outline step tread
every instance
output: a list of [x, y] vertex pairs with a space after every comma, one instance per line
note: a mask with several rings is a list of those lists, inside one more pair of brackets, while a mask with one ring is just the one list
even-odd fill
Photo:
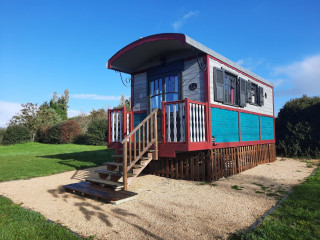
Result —
[[107, 180], [105, 180], [97, 178], [90, 178], [85, 180], [88, 182], [91, 182], [103, 184], [110, 186], [114, 188], [122, 188], [124, 187], [123, 183], [116, 182]]
[[[122, 177], [123, 175], [123, 173], [121, 172], [112, 171], [103, 169], [99, 170], [94, 171], [96, 172], [106, 174], [115, 176], [119, 176]], [[127, 173], [128, 178], [129, 177], [137, 175], [132, 173]]]
[[[123, 163], [113, 162], [106, 162], [104, 163], [103, 164], [103, 165], [112, 166], [123, 166]], [[141, 164], [136, 164], [132, 167], [137, 168], [139, 168], [145, 166]]]
[[92, 196], [97, 197], [115, 204], [120, 203], [125, 200], [132, 200], [134, 196], [138, 195], [137, 194], [137, 193], [121, 190], [123, 191], [114, 191], [113, 189], [105, 188], [98, 186], [91, 185], [90, 183], [85, 182], [82, 182], [78, 183], [70, 184], [62, 186], [66, 189], [66, 190], [83, 193]]

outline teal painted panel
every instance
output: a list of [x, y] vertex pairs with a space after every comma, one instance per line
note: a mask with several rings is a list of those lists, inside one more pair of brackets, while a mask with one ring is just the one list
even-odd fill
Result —
[[137, 113], [139, 114], [134, 114], [134, 127], [135, 127], [141, 123], [147, 116], [147, 113]]
[[222, 109], [216, 108], [211, 108], [211, 128], [212, 136], [214, 136], [217, 143], [228, 142], [238, 142], [239, 140], [239, 132], [238, 117], [238, 113], [239, 112]]
[[269, 117], [260, 116], [261, 130], [261, 140], [274, 140], [274, 122], [273, 118]]
[[240, 121], [241, 137], [241, 141], [255, 141], [260, 140], [259, 131], [259, 116], [257, 115], [246, 113], [240, 113]]

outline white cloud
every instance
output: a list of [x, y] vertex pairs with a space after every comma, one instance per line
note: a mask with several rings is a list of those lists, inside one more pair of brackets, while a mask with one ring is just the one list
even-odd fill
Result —
[[269, 65], [264, 61], [266, 60], [262, 59], [252, 59], [252, 57], [247, 57], [249, 58], [239, 59], [236, 63], [246, 68], [251, 71], [253, 71], [258, 67], [263, 64]]
[[184, 15], [181, 19], [179, 19], [173, 23], [172, 24], [173, 27], [175, 31], [179, 30], [186, 21], [188, 19], [193, 16], [195, 16], [200, 12], [198, 11], [189, 11], [188, 13]]
[[320, 55], [315, 55], [306, 58], [302, 61], [296, 62], [286, 66], [282, 66], [275, 68], [274, 74], [278, 76], [278, 75], [282, 75], [286, 77], [288, 86], [287, 90], [285, 92], [293, 94], [294, 93], [298, 95], [306, 94], [311, 95], [320, 95]]
[[[109, 101], [116, 100], [120, 100], [121, 96], [108, 96], [93, 94], [71, 94], [70, 97], [76, 99], [83, 99], [100, 100], [104, 100]], [[124, 97], [128, 98], [130, 97], [126, 96]]]
[[0, 101], [0, 127], [6, 127], [10, 120], [15, 114], [19, 112], [21, 108], [21, 104], [12, 102]]
[[83, 111], [76, 110], [70, 109], [68, 109], [68, 118], [70, 118], [81, 115], [87, 115], [87, 113]]

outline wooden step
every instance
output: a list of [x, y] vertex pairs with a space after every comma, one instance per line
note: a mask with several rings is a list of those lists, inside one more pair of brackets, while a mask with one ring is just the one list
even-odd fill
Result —
[[[113, 162], [106, 162], [104, 163], [103, 164], [103, 165], [112, 166], [123, 166], [123, 163]], [[145, 166], [140, 164], [136, 164], [132, 167], [137, 168], [139, 168]]]
[[117, 158], [123, 158], [123, 155], [119, 155], [121, 154], [117, 155], [113, 155], [110, 157]]
[[122, 183], [110, 181], [97, 178], [89, 178], [91, 179], [86, 179], [86, 181], [90, 183], [94, 183], [103, 185], [107, 187], [113, 188], [116, 191], [118, 191], [124, 188], [124, 185]]
[[[101, 169], [103, 170], [98, 170], [94, 171], [102, 174], [106, 174], [109, 175], [122, 177], [123, 175], [123, 173], [122, 172], [118, 172], [107, 170]], [[130, 177], [136, 176], [134, 175], [136, 174], [131, 173], [127, 173], [127, 176]]]
[[70, 184], [62, 186], [67, 190], [73, 192], [82, 193], [91, 196], [99, 198], [105, 201], [111, 202], [113, 204], [118, 204], [123, 202], [132, 200], [132, 199], [138, 194], [133, 192], [121, 190], [122, 191], [113, 191], [115, 190], [109, 188], [105, 188], [98, 186], [92, 185], [86, 182], [82, 182], [78, 183]]

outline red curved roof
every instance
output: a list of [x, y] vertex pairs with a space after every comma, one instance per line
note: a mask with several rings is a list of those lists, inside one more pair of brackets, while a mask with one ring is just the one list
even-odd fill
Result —
[[124, 54], [135, 48], [145, 44], [148, 43], [163, 40], [176, 40], [180, 41], [182, 45], [185, 45], [186, 43], [186, 37], [184, 34], [176, 33], [164, 33], [160, 34], [157, 34], [148, 36], [140, 39], [131, 43], [120, 50], [110, 58], [107, 64], [107, 68], [111, 69], [113, 67], [111, 67], [114, 61], [115, 61], [119, 58]]

